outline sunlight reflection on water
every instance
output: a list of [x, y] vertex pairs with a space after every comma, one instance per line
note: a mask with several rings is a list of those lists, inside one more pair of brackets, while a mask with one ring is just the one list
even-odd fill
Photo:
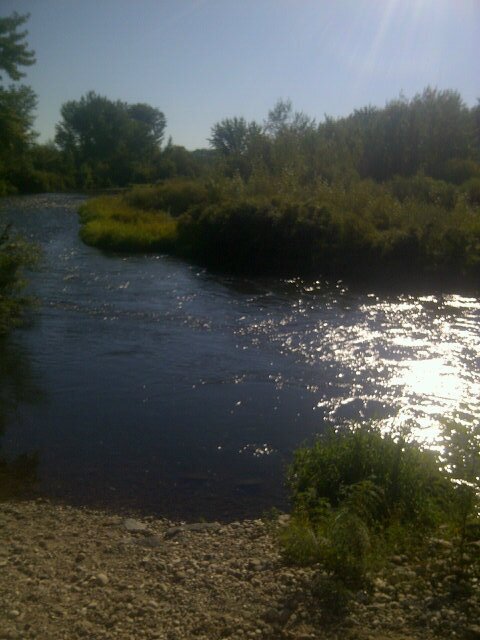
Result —
[[[460, 411], [474, 418], [479, 417], [480, 379], [480, 303], [477, 299], [458, 295], [400, 296], [385, 301], [374, 294], [365, 295], [360, 303], [343, 291], [343, 297], [332, 299], [320, 289], [309, 288], [309, 295], [292, 305], [288, 314], [280, 318], [271, 316], [242, 330], [258, 343], [260, 334], [267, 336], [285, 353], [293, 354], [308, 367], [308, 389], [316, 398], [311, 409], [322, 411], [327, 419], [336, 425], [340, 422], [379, 419], [384, 428], [396, 430], [408, 424], [414, 426], [414, 434], [418, 439], [433, 443], [438, 436], [441, 423], [444, 419], [454, 418]], [[296, 384], [287, 376], [277, 376], [277, 385]], [[332, 376], [325, 386], [326, 370]]]

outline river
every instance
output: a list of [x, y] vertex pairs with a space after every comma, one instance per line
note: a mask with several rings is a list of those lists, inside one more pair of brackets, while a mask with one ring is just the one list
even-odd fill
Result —
[[28, 276], [30, 293], [39, 299], [32, 324], [13, 333], [7, 352], [21, 364], [1, 370], [15, 380], [2, 380], [4, 387], [15, 386], [0, 444], [2, 458], [12, 463], [25, 453], [35, 461], [36, 487], [41, 494], [73, 503], [189, 519], [255, 517], [271, 506], [286, 507], [284, 472], [295, 447], [321, 432], [325, 424], [376, 419], [388, 430], [412, 423], [418, 437], [433, 442], [442, 419], [478, 417], [480, 392], [480, 297], [458, 293], [389, 294], [370, 288], [355, 290], [340, 282], [258, 279], [221, 276], [168, 256], [105, 254], [79, 241], [76, 211], [83, 197], [68, 195], [43, 195], [2, 200], [0, 204], [0, 221], [11, 220], [22, 234], [40, 245], [44, 254], [38, 270]]

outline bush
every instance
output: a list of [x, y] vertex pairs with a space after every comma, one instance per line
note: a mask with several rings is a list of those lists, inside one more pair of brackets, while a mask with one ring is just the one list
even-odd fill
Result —
[[133, 207], [147, 211], [158, 210], [164, 211], [170, 215], [175, 217], [185, 212], [192, 206], [207, 202], [208, 197], [208, 193], [207, 189], [202, 182], [193, 180], [173, 179], [155, 186], [141, 187], [136, 187], [125, 195], [125, 202]]
[[472, 178], [462, 184], [461, 191], [465, 194], [467, 199], [469, 203], [475, 206], [480, 206], [480, 177], [475, 177], [477, 178]]
[[443, 423], [440, 441], [442, 448], [442, 465], [445, 475], [451, 480], [456, 499], [453, 506], [452, 514], [452, 520], [460, 539], [459, 551], [462, 558], [464, 545], [468, 537], [469, 528], [474, 529], [480, 528], [480, 422], [476, 420], [462, 422], [450, 420]]
[[460, 185], [470, 179], [480, 178], [480, 164], [470, 159], [450, 159], [444, 166], [438, 176], [445, 181]]
[[312, 594], [322, 609], [322, 617], [329, 622], [333, 622], [343, 617], [348, 611], [348, 607], [353, 595], [342, 580], [333, 576], [318, 575], [313, 581], [312, 590]]
[[6, 333], [20, 324], [24, 310], [31, 301], [27, 298], [21, 296], [20, 292], [24, 285], [22, 277], [22, 269], [31, 266], [36, 262], [38, 255], [36, 248], [18, 238], [12, 238], [8, 226], [0, 232], [0, 336]]
[[355, 588], [363, 584], [369, 571], [381, 565], [385, 551], [400, 540], [402, 544], [416, 542], [412, 547], [417, 551], [419, 542], [441, 522], [447, 519], [454, 500], [454, 492], [451, 484], [440, 471], [436, 454], [400, 437], [383, 434], [373, 426], [328, 430], [312, 447], [303, 447], [297, 451], [288, 475], [293, 501], [293, 515], [288, 526], [279, 533], [284, 559], [297, 564], [321, 563], [326, 570], [348, 587]]
[[[451, 488], [439, 469], [436, 455], [431, 451], [421, 449], [415, 442], [408, 442], [403, 438], [381, 433], [375, 426], [364, 426], [355, 428], [347, 428], [336, 431], [331, 429], [317, 439], [312, 447], [305, 447], [298, 449], [287, 478], [292, 491], [294, 508], [306, 516], [309, 521], [315, 522], [318, 506], [326, 500], [331, 507], [336, 508], [345, 503], [345, 492], [351, 492], [353, 486], [366, 488], [365, 482], [373, 483], [371, 489], [378, 490], [377, 500], [371, 503], [370, 511], [376, 522], [387, 524], [391, 520], [428, 526], [434, 522]], [[361, 495], [357, 489], [357, 499]]]
[[64, 191], [69, 187], [73, 187], [72, 180], [68, 181], [60, 174], [28, 168], [23, 170], [19, 170], [13, 178], [12, 176], [12, 181], [20, 193], [33, 193], [60, 192]]
[[285, 274], [292, 273], [332, 272], [336, 269], [341, 269], [345, 262], [339, 250], [339, 244], [342, 231], [340, 221], [335, 221], [327, 208], [313, 203], [297, 203], [256, 197], [234, 202], [230, 201], [193, 209], [179, 220], [179, 237], [187, 252], [194, 258], [212, 267], [240, 272]]
[[401, 202], [408, 200], [429, 204], [433, 204], [448, 209], [452, 209], [455, 205], [457, 196], [457, 192], [455, 186], [444, 181], [421, 175], [418, 175], [410, 178], [397, 176], [388, 183], [388, 187], [393, 195]]

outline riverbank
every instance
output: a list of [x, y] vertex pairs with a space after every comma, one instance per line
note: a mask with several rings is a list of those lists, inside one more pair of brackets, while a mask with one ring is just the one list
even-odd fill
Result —
[[105, 196], [88, 201], [80, 207], [81, 237], [87, 244], [106, 250], [125, 252], [162, 252], [171, 253], [217, 271], [250, 275], [307, 276], [383, 282], [391, 286], [403, 282], [448, 287], [478, 287], [480, 257], [478, 253], [479, 211], [477, 201], [458, 187], [428, 178], [418, 178], [381, 185], [364, 180], [355, 182], [347, 188], [343, 185], [317, 185], [315, 189], [293, 192], [259, 190], [254, 186], [225, 179], [214, 185], [197, 180], [170, 180], [155, 186], [134, 188], [119, 196]]
[[[137, 520], [102, 512], [56, 505], [46, 501], [7, 502], [0, 505], [0, 634], [1, 640], [67, 638], [180, 640], [194, 638], [205, 640], [255, 638], [268, 640], [347, 639], [421, 640], [446, 637], [472, 639], [480, 637], [480, 599], [478, 575], [470, 577], [473, 588], [467, 593], [452, 571], [450, 542], [432, 539], [428, 556], [408, 562], [404, 556], [393, 556], [382, 574], [372, 577], [372, 590], [358, 592], [345, 618], [331, 621], [331, 608], [321, 607], [310, 591], [315, 568], [288, 567], [280, 558], [274, 530], [287, 520], [285, 515], [274, 521], [253, 520], [223, 524], [202, 522], [188, 525], [152, 518]], [[469, 562], [478, 557], [479, 540], [468, 548]]]

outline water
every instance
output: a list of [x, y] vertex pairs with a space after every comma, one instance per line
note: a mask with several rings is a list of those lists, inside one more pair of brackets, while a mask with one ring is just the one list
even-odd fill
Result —
[[79, 242], [76, 211], [81, 197], [48, 195], [5, 200], [0, 204], [0, 219], [13, 219], [17, 228], [44, 248], [40, 270], [30, 276], [30, 290], [40, 301], [33, 324], [16, 332], [8, 346], [10, 359], [20, 364], [2, 369], [10, 405], [1, 442], [1, 457], [12, 466], [20, 459], [41, 493], [77, 504], [85, 504], [185, 518], [228, 518], [259, 515], [270, 506], [285, 506], [284, 471], [295, 447], [322, 431], [326, 423], [376, 419], [388, 430], [414, 421], [419, 438], [434, 440], [442, 418], [479, 415], [480, 381], [480, 298], [458, 294], [404, 295], [353, 290], [341, 283], [249, 279], [219, 276], [167, 256], [134, 256], [106, 255]]

